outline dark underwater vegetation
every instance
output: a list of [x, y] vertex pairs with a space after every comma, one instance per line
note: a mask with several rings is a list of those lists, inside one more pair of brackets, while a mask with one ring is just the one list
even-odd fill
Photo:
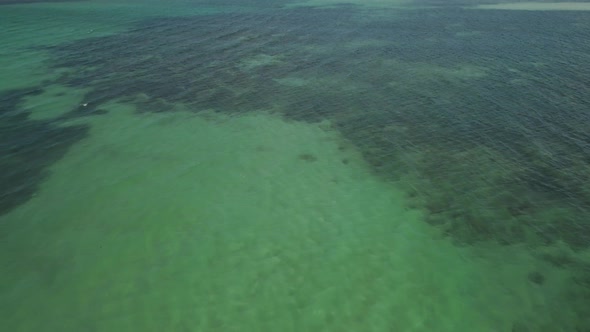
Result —
[[[0, 125], [9, 129], [0, 131], [0, 188], [0, 214], [29, 200], [46, 174], [45, 167], [64, 155], [68, 147], [86, 135], [86, 126], [59, 127], [65, 119], [101, 114], [100, 105], [118, 100], [137, 104], [139, 112], [173, 112], [178, 103], [192, 110], [237, 114], [267, 110], [281, 115], [288, 120], [314, 123], [326, 120], [359, 150], [376, 175], [403, 187], [413, 208], [424, 210], [426, 221], [461, 246], [489, 243], [525, 246], [555, 266], [573, 271], [571, 302], [578, 303], [579, 331], [590, 331], [590, 266], [566, 253], [542, 249], [563, 243], [573, 252], [590, 248], [590, 65], [590, 12], [549, 12], [479, 11], [459, 8], [417, 9], [400, 14], [383, 8], [377, 13], [351, 6], [331, 8], [300, 8], [186, 17], [153, 18], [142, 22], [123, 33], [87, 39], [42, 48], [50, 54], [49, 67], [65, 71], [59, 78], [46, 83], [88, 89], [83, 105], [54, 120], [28, 120], [26, 110], [19, 107], [24, 97], [41, 93], [44, 87], [3, 92], [0, 98]], [[546, 277], [533, 270], [527, 280], [542, 287]], [[322, 157], [303, 153], [297, 158], [312, 163]], [[515, 323], [514, 331], [529, 331], [525, 323]], [[9, 128], [29, 128], [25, 137]]]
[[460, 244], [491, 240], [507, 244], [523, 242], [542, 244], [564, 241], [576, 249], [589, 246], [590, 175], [589, 89], [584, 80], [590, 76], [590, 48], [587, 30], [575, 25], [588, 19], [588, 13], [501, 12], [469, 11], [462, 9], [416, 10], [401, 16], [361, 21], [354, 7], [334, 9], [297, 9], [248, 14], [227, 14], [185, 18], [166, 18], [147, 21], [122, 34], [82, 40], [50, 48], [54, 67], [71, 69], [57, 83], [91, 89], [85, 99], [93, 108], [112, 99], [136, 100], [142, 112], [173, 110], [173, 103], [183, 103], [195, 110], [212, 110], [228, 113], [273, 110], [292, 120], [314, 122], [327, 119], [362, 152], [378, 175], [408, 185], [408, 195], [429, 212], [428, 221], [442, 228]]
[[46, 167], [62, 157], [70, 146], [85, 136], [87, 131], [86, 126], [79, 126], [59, 127], [59, 120], [44, 121], [28, 119], [28, 112], [19, 108], [19, 104], [24, 97], [41, 94], [42, 88], [34, 88], [5, 91], [0, 93], [0, 156], [2, 156], [0, 164], [0, 187], [2, 191], [0, 195], [0, 215], [25, 202], [37, 191], [39, 183], [47, 176]]

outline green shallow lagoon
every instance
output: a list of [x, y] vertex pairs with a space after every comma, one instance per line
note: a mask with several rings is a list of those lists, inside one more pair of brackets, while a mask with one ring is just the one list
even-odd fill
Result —
[[[582, 83], [586, 74], [585, 13], [503, 13], [400, 3], [336, 7], [332, 1], [307, 8], [296, 2], [247, 4], [180, 1], [170, 5], [155, 1], [120, 3], [97, 2], [0, 5], [1, 42], [0, 66], [6, 69], [0, 83], [0, 325], [7, 331], [540, 331], [585, 331], [590, 328], [589, 215], [587, 120], [590, 103]], [[544, 55], [542, 47], [531, 41], [529, 51], [516, 52], [522, 39], [556, 44], [569, 24], [580, 28], [570, 35], [581, 42], [565, 47], [570, 63], [563, 64], [559, 52]], [[513, 33], [516, 41], [488, 39], [500, 17], [508, 31], [528, 20], [532, 28], [547, 20], [567, 22], [544, 31]]]
[[[5, 325], [12, 330], [105, 330], [184, 331], [302, 330], [335, 331], [343, 329], [404, 330], [468, 330], [472, 325], [485, 332], [507, 328], [512, 319], [545, 307], [536, 286], [527, 283], [526, 272], [537, 263], [529, 257], [505, 252], [485, 259], [468, 250], [454, 246], [422, 221], [421, 212], [407, 208], [401, 191], [373, 177], [357, 154], [338, 150], [339, 136], [316, 126], [287, 122], [265, 113], [236, 117], [212, 115], [205, 118], [188, 114], [134, 116], [128, 106], [112, 105], [111, 114], [91, 120], [90, 136], [73, 146], [65, 157], [50, 168], [51, 176], [28, 203], [3, 216], [3, 226], [12, 230], [3, 243], [4, 282], [2, 292], [7, 314]], [[492, 263], [504, 264], [499, 271]]]

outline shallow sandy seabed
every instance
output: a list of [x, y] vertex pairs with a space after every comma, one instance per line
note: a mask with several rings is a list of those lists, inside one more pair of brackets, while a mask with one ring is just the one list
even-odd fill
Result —
[[590, 3], [577, 3], [573, 2], [553, 3], [527, 2], [529, 3], [511, 3], [495, 4], [479, 5], [474, 8], [481, 9], [492, 9], [515, 10], [542, 10], [549, 11], [554, 10], [585, 11], [590, 10]]

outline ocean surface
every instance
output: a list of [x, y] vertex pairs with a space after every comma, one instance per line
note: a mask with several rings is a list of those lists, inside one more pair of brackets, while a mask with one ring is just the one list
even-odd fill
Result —
[[461, 1], [329, 0], [115, 1], [55, 2], [0, 0], [0, 330], [8, 332], [210, 332], [382, 332], [590, 332], [590, 9], [589, 3], [474, 6]]

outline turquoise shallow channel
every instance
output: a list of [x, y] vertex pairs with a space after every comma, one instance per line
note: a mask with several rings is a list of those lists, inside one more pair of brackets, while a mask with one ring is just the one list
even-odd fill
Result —
[[8, 332], [440, 332], [590, 332], [590, 57], [590, 2], [502, 4], [488, 1], [384, 0], [251, 0], [139, 0], [39, 1], [0, 0], [0, 330]]

